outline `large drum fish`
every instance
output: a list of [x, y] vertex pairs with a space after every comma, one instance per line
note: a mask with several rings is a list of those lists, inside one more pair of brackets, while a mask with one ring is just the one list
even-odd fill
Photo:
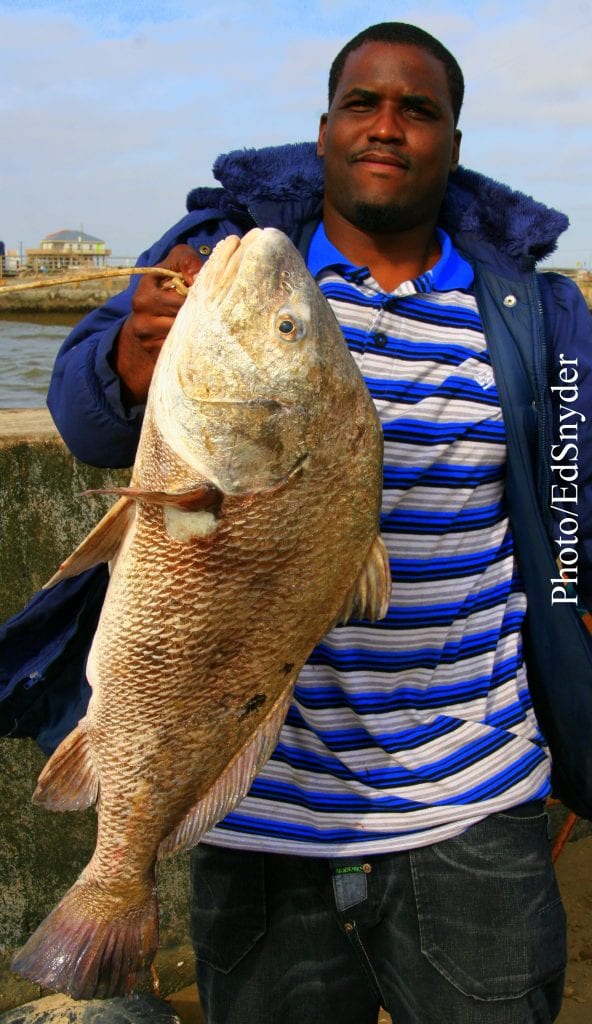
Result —
[[388, 560], [378, 530], [382, 483], [382, 432], [373, 403], [330, 308], [291, 242], [277, 229], [254, 229], [241, 240], [233, 236], [220, 243], [192, 286], [161, 351], [154, 374], [130, 487], [48, 584], [102, 561], [111, 561], [111, 579], [86, 670], [93, 691], [86, 716], [55, 752], [42, 772], [33, 799], [51, 810], [80, 809], [98, 801], [98, 833], [95, 854], [76, 882], [15, 957], [13, 968], [41, 985], [82, 999], [130, 992], [152, 960], [159, 942], [155, 866], [158, 856], [192, 846], [243, 797], [277, 742], [300, 668], [329, 628], [353, 616], [373, 620], [385, 616], [390, 592]]

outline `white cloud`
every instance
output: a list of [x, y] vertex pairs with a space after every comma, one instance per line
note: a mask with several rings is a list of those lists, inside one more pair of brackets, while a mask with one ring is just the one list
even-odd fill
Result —
[[[328, 66], [342, 43], [370, 22], [398, 17], [421, 25], [442, 39], [456, 54], [467, 75], [467, 98], [462, 120], [464, 162], [566, 211], [579, 223], [591, 221], [588, 179], [592, 153], [589, 106], [592, 77], [592, 0], [534, 3], [427, 0], [399, 13], [387, 0], [376, 0], [371, 12], [362, 0], [324, 0], [287, 5], [230, 0], [218, 6], [186, 0], [146, 0], [142, 3], [48, 2], [4, 3], [0, 0], [0, 58], [3, 70], [0, 110], [3, 126], [3, 158], [0, 164], [0, 190], [15, 201], [4, 205], [0, 234], [10, 246], [36, 244], [45, 233], [83, 222], [90, 232], [105, 238], [119, 254], [136, 254], [182, 214], [185, 194], [193, 185], [212, 183], [210, 168], [219, 151], [314, 137], [325, 103]], [[572, 251], [584, 249], [588, 242], [578, 235]]]

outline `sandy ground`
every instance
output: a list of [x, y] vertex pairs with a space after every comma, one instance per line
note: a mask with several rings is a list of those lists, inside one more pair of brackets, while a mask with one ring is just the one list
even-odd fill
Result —
[[[591, 1024], [592, 1020], [592, 836], [567, 844], [559, 856], [556, 867], [569, 925], [569, 959], [563, 1008], [557, 1020], [557, 1024]], [[190, 986], [168, 997], [183, 1024], [204, 1024], [204, 1018], [200, 1008], [195, 986]], [[382, 1011], [376, 1024], [392, 1024], [390, 1016]]]

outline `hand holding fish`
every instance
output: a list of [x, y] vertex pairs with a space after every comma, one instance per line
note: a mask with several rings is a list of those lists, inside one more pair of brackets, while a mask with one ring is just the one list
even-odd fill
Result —
[[[115, 368], [121, 380], [124, 400], [130, 405], [145, 402], [157, 357], [184, 299], [175, 289], [168, 278], [142, 277], [132, 299], [132, 312], [122, 327], [115, 347]], [[159, 265], [182, 274], [187, 285], [191, 285], [201, 268], [202, 263], [194, 250], [189, 245], [177, 245]]]

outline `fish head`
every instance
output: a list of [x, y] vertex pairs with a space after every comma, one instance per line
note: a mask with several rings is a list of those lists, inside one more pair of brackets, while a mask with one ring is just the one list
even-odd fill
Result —
[[267, 489], [290, 477], [305, 461], [321, 435], [328, 404], [334, 399], [336, 373], [350, 387], [353, 364], [335, 317], [300, 255], [284, 233], [271, 229], [254, 229], [241, 239], [232, 235], [219, 243], [191, 288], [161, 351], [151, 386], [147, 410], [165, 441], [185, 462], [227, 494]]

